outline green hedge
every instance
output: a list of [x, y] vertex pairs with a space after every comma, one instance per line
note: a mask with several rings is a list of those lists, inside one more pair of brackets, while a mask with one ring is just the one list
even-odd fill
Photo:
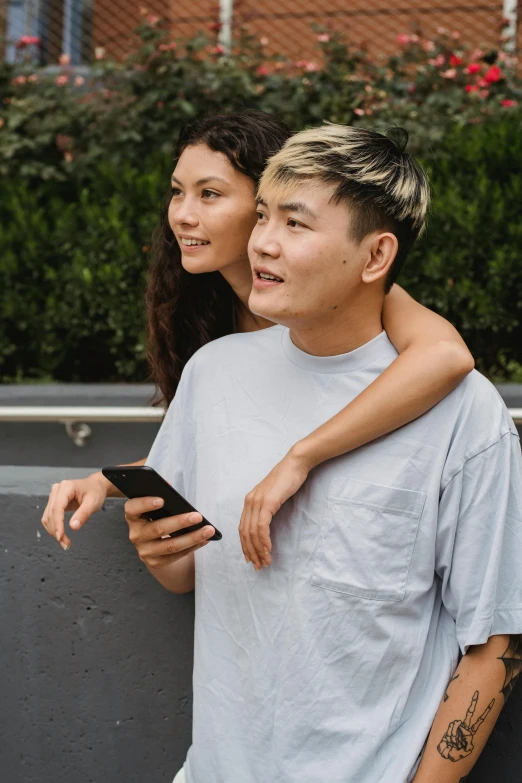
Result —
[[[28, 380], [89, 381], [143, 380], [148, 375], [144, 354], [144, 292], [150, 240], [168, 184], [170, 164], [168, 155], [151, 156], [139, 166], [99, 162], [86, 179], [41, 182], [37, 188], [21, 178], [0, 191], [0, 237], [2, 260], [0, 267], [0, 378], [4, 381]], [[518, 111], [477, 125], [456, 126], [423, 162], [429, 170], [434, 190], [434, 202], [427, 233], [409, 258], [400, 281], [414, 297], [451, 320], [466, 338], [481, 368], [492, 377], [522, 381], [522, 265], [519, 257], [522, 244], [522, 146], [520, 142], [522, 116]]]

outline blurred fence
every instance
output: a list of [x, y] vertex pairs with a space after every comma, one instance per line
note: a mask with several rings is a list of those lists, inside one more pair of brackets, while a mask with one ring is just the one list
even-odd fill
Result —
[[107, 54], [117, 59], [133, 48], [133, 31], [144, 15], [163, 18], [174, 38], [192, 36], [201, 31], [216, 30], [221, 23], [219, 34], [223, 43], [236, 36], [241, 26], [263, 40], [269, 52], [277, 52], [292, 58], [309, 57], [316, 49], [316, 34], [311, 25], [317, 25], [341, 31], [358, 47], [366, 47], [370, 52], [387, 54], [397, 48], [397, 36], [402, 33], [434, 34], [440, 27], [461, 33], [462, 40], [478, 47], [497, 48], [507, 30], [515, 47], [522, 42], [517, 22], [521, 0], [492, 0], [488, 2], [440, 0], [299, 0], [203, 0], [142, 0], [142, 4], [137, 0], [0, 0], [0, 36], [5, 40], [4, 57], [11, 62], [17, 55], [16, 43], [23, 36], [34, 36], [40, 38], [40, 57], [43, 65], [57, 61], [61, 53], [69, 53], [73, 64], [90, 63], [97, 47], [103, 47]]

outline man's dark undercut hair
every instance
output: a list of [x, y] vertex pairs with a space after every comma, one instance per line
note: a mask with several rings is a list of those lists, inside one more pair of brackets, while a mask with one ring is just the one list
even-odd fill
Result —
[[260, 182], [260, 192], [263, 197], [279, 201], [285, 200], [301, 183], [314, 181], [335, 186], [332, 202], [349, 204], [351, 214], [350, 231], [352, 237], [358, 244], [371, 232], [386, 230], [396, 235], [399, 249], [385, 281], [385, 293], [389, 291], [396, 280], [406, 258], [418, 236], [422, 234], [430, 201], [430, 189], [427, 174], [413, 156], [405, 152], [408, 135], [404, 129], [394, 128], [382, 133], [369, 129], [328, 123], [320, 127], [303, 131], [292, 136], [278, 153], [271, 157]]

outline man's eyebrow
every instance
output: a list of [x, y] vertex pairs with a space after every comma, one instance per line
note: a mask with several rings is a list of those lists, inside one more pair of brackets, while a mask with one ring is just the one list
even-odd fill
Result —
[[[278, 210], [286, 212], [297, 212], [305, 215], [313, 219], [317, 219], [317, 215], [305, 204], [302, 202], [281, 202], [278, 206]], [[256, 199], [256, 203], [265, 207], [269, 207], [266, 202], [262, 197], [258, 196]]]
[[300, 213], [304, 215], [313, 219], [317, 219], [317, 215], [303, 202], [283, 202], [278, 205], [278, 210], [286, 212], [295, 212]]
[[[195, 184], [196, 186], [200, 186], [208, 183], [212, 181], [216, 181], [221, 182], [225, 184], [230, 184], [226, 180], [217, 176], [209, 176], [198, 180]], [[172, 174], [171, 179], [172, 181], [178, 183], [176, 184], [182, 185], [181, 181]]]

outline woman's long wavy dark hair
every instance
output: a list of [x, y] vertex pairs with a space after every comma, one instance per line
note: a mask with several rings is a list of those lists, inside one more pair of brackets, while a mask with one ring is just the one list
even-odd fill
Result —
[[[146, 295], [149, 333], [147, 352], [153, 377], [160, 392], [156, 402], [167, 406], [173, 398], [185, 364], [200, 347], [212, 340], [234, 332], [235, 293], [219, 272], [190, 274], [181, 265], [181, 252], [168, 221], [169, 194], [162, 208], [161, 221], [154, 235], [152, 248], [153, 258], [150, 270]], [[211, 150], [225, 154], [233, 167], [250, 178], [257, 184], [269, 157], [280, 149], [291, 134], [290, 129], [275, 116], [258, 110], [246, 110], [235, 113], [206, 116], [187, 125], [181, 130], [175, 153], [175, 161], [188, 146], [205, 143]]]

